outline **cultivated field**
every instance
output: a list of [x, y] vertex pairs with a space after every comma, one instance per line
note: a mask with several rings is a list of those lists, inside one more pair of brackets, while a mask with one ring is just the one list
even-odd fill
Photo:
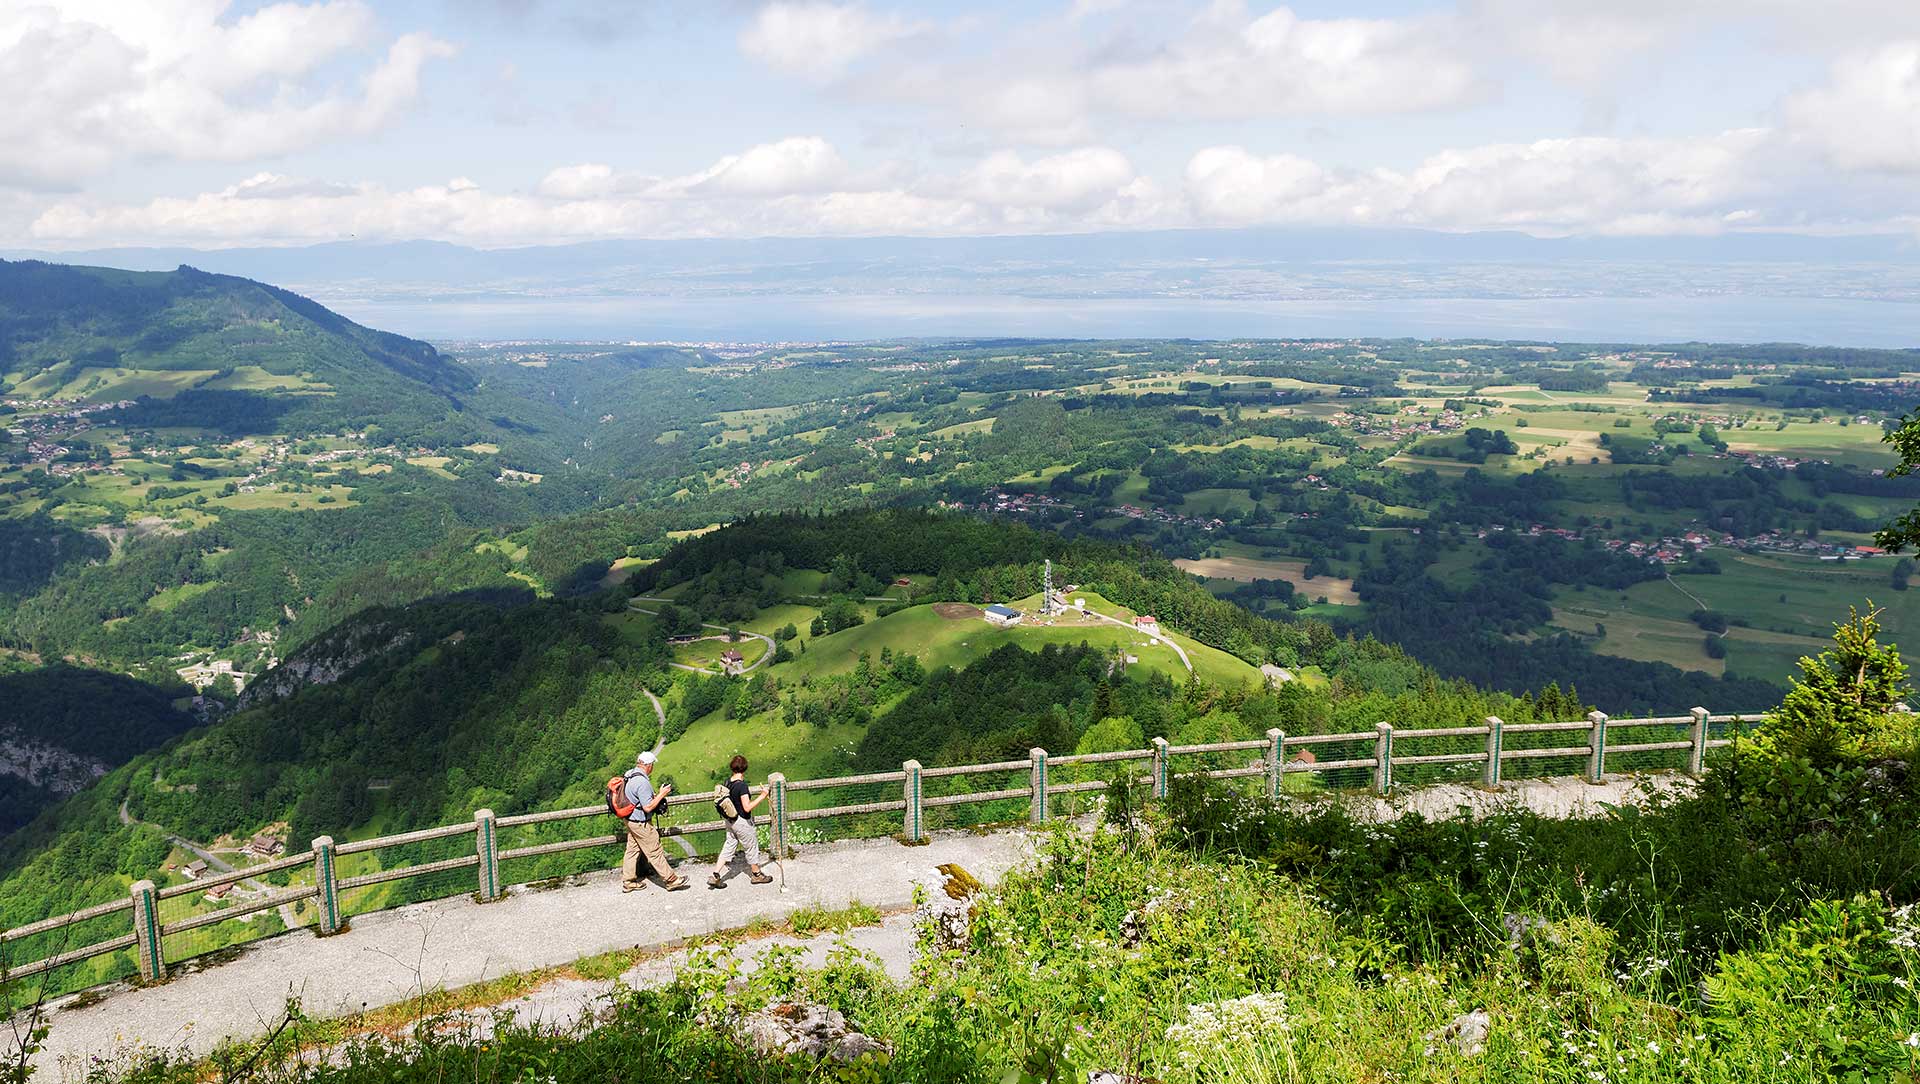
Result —
[[1309, 579], [1304, 575], [1307, 562], [1293, 559], [1268, 559], [1238, 556], [1223, 556], [1197, 559], [1181, 559], [1173, 562], [1182, 569], [1197, 576], [1247, 582], [1258, 579], [1283, 580], [1293, 583], [1299, 592], [1311, 599], [1325, 596], [1329, 604], [1358, 605], [1360, 601], [1351, 580], [1322, 575]]

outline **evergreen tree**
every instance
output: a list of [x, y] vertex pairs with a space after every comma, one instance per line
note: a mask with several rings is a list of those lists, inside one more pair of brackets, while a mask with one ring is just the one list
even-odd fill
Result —
[[[1902, 418], [1898, 426], [1886, 433], [1882, 440], [1894, 446], [1900, 462], [1886, 472], [1889, 477], [1908, 476], [1920, 467], [1920, 410], [1915, 410]], [[1920, 542], [1920, 507], [1904, 514], [1876, 534], [1876, 542], [1888, 551], [1897, 553], [1909, 546]]]
[[1864, 614], [1851, 607], [1849, 619], [1835, 626], [1834, 647], [1816, 656], [1800, 659], [1802, 673], [1769, 721], [1769, 730], [1779, 735], [1783, 749], [1823, 766], [1857, 753], [1859, 744], [1875, 723], [1908, 694], [1907, 669], [1896, 647], [1877, 643], [1879, 608], [1871, 608]]

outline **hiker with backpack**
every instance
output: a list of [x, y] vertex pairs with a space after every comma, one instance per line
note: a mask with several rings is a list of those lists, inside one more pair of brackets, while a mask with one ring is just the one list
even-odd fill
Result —
[[736, 851], [743, 851], [747, 859], [750, 883], [767, 884], [774, 879], [760, 871], [761, 856], [751, 813], [770, 795], [770, 785], [763, 784], [756, 795], [746, 778], [748, 763], [744, 756], [736, 754], [729, 763], [730, 778], [715, 788], [715, 807], [726, 823], [724, 841], [707, 884], [710, 889], [723, 889], [727, 887], [724, 876]]
[[646, 883], [640, 876], [638, 862], [643, 857], [670, 892], [691, 887], [687, 879], [674, 872], [665, 855], [654, 819], [663, 809], [673, 785], [663, 784], [656, 792], [650, 778], [656, 761], [655, 753], [647, 751], [637, 755], [635, 768], [624, 775], [607, 781], [608, 805], [611, 812], [625, 821], [626, 845], [623, 861], [622, 892], [632, 892], [644, 887]]

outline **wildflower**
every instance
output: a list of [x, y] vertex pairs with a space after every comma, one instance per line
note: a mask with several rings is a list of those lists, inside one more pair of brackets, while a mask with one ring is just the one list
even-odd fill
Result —
[[1280, 993], [1250, 995], [1232, 1000], [1189, 1006], [1185, 1021], [1171, 1026], [1167, 1032], [1167, 1039], [1174, 1048], [1176, 1062], [1189, 1071], [1196, 1070], [1219, 1049], [1232, 1046], [1249, 1047], [1271, 1041], [1284, 1042], [1290, 1038], [1290, 1022], [1285, 994]]
[[1920, 1032], [1910, 1034], [1903, 1042], [1903, 1045], [1916, 1048], [1920, 1048]]

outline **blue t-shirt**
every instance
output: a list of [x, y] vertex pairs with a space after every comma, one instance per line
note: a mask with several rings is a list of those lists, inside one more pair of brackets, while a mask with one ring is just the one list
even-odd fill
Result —
[[648, 774], [636, 770], [627, 778], [626, 793], [628, 799], [635, 807], [628, 819], [633, 822], [646, 823], [651, 819], [645, 807], [653, 801], [654, 789]]

